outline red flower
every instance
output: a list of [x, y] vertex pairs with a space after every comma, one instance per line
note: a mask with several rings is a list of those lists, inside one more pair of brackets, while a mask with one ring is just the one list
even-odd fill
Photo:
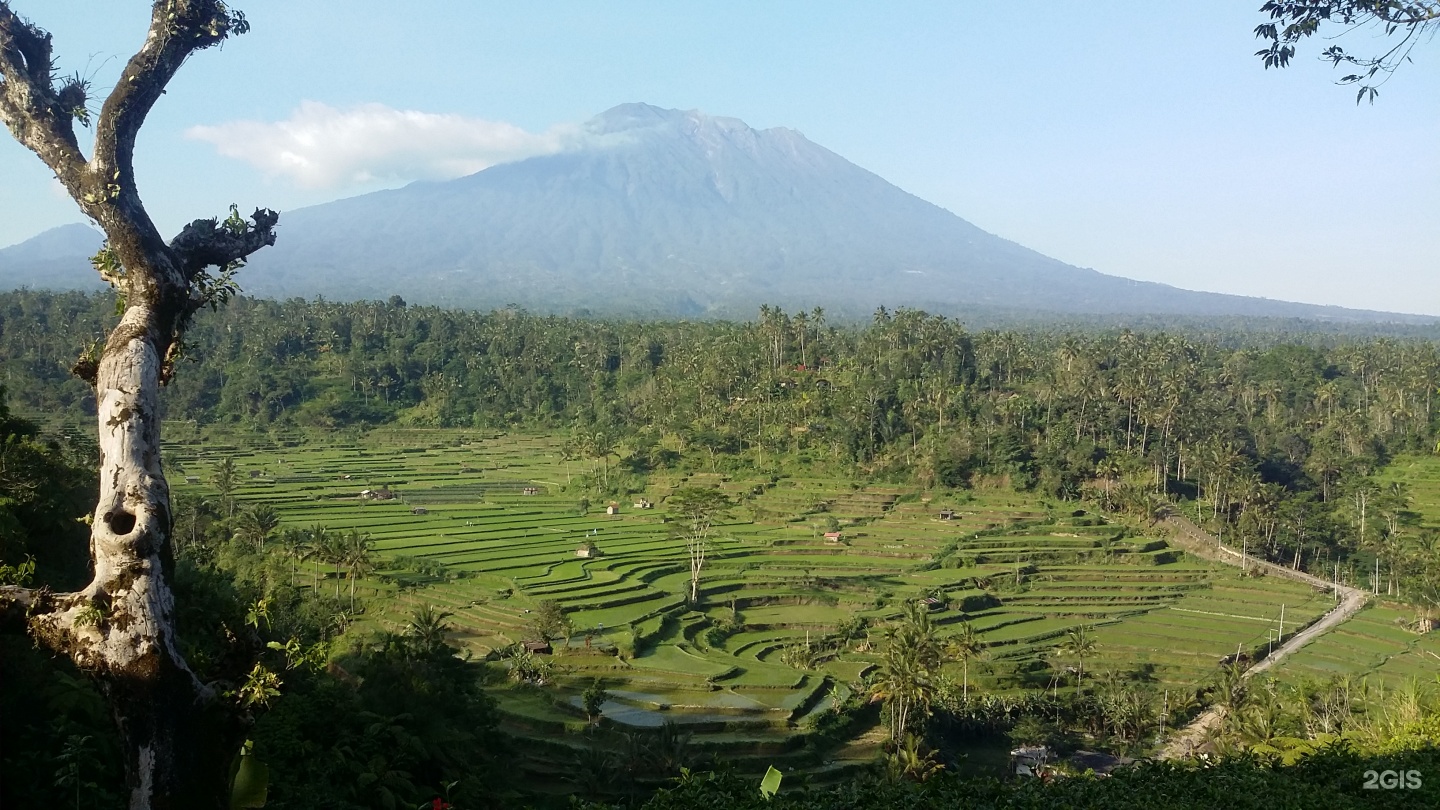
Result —
[[451, 810], [452, 806], [441, 798], [438, 797], [432, 800], [431, 810]]

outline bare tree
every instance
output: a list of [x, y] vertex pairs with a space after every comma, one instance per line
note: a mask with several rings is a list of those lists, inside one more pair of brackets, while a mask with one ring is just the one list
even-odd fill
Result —
[[[116, 288], [124, 309], [103, 347], [77, 361], [74, 372], [95, 387], [101, 456], [99, 498], [92, 525], [93, 580], [80, 592], [64, 593], [9, 587], [0, 589], [0, 619], [23, 624], [35, 641], [70, 659], [97, 680], [113, 711], [123, 744], [131, 808], [213, 808], [225, 805], [228, 771], [243, 731], [234, 707], [214, 685], [201, 683], [180, 652], [171, 582], [174, 567], [170, 495], [161, 464], [159, 389], [172, 375], [191, 317], [204, 306], [218, 307], [235, 289], [230, 275], [255, 251], [274, 242], [277, 213], [261, 209], [247, 223], [233, 208], [229, 220], [197, 219], [167, 243], [160, 235], [138, 196], [132, 154], [144, 119], [187, 57], [249, 29], [244, 16], [218, 0], [154, 0], [145, 41], [129, 61], [97, 114], [90, 113], [89, 83], [81, 77], [57, 78], [50, 34], [15, 13], [7, 0], [0, 0], [0, 119], [19, 142], [37, 154], [87, 216], [103, 229], [108, 242], [95, 259], [97, 271]], [[87, 160], [76, 134], [76, 122], [95, 128], [93, 151]]]
[[717, 490], [700, 487], [686, 487], [678, 490], [669, 497], [667, 504], [672, 516], [679, 519], [680, 525], [675, 533], [685, 540], [691, 570], [690, 599], [691, 604], [698, 603], [698, 586], [708, 550], [709, 535], [714, 521], [725, 517], [731, 502], [725, 494]]

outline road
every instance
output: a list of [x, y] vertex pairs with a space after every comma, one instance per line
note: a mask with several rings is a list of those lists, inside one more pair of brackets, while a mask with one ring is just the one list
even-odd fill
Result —
[[[1322, 617], [1284, 642], [1269, 655], [1246, 671], [1242, 677], [1248, 678], [1272, 668], [1287, 656], [1319, 636], [1347, 620], [1364, 607], [1370, 595], [1359, 589], [1330, 582], [1314, 576], [1249, 556], [1221, 545], [1214, 536], [1208, 534], [1184, 517], [1172, 512], [1158, 523], [1171, 530], [1174, 545], [1196, 555], [1246, 567], [1259, 566], [1269, 574], [1282, 576], [1336, 592], [1340, 598], [1336, 606]], [[1225, 709], [1219, 706], [1211, 706], [1188, 725], [1173, 734], [1157, 756], [1161, 759], [1175, 759], [1187, 757], [1197, 751], [1212, 729], [1218, 728], [1224, 717]]]

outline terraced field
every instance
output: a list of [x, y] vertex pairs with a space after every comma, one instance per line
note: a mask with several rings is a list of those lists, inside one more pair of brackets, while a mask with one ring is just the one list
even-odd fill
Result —
[[[1068, 629], [1093, 625], [1100, 645], [1086, 671], [1143, 669], [1161, 683], [1193, 686], [1238, 648], [1262, 649], [1283, 605], [1288, 632], [1324, 613], [1330, 597], [1284, 579], [1247, 576], [1186, 557], [1157, 540], [1015, 493], [930, 493], [817, 479], [663, 473], [608, 515], [601, 503], [582, 513], [579, 492], [566, 484], [585, 464], [563, 460], [558, 437], [461, 431], [388, 429], [360, 438], [306, 443], [296, 436], [218, 443], [171, 442], [167, 450], [176, 492], [206, 493], [214, 463], [229, 456], [241, 474], [240, 501], [273, 503], [285, 525], [368, 531], [383, 559], [377, 577], [362, 583], [364, 593], [385, 596], [364, 620], [373, 626], [395, 625], [419, 603], [453, 611], [459, 641], [481, 655], [523, 640], [529, 614], [544, 599], [564, 605], [577, 631], [556, 653], [563, 673], [550, 688], [503, 690], [504, 728], [529, 750], [533, 767], [556, 774], [569, 766], [584, 720], [578, 693], [598, 676], [612, 693], [602, 713], [612, 725], [642, 728], [673, 721], [694, 734], [693, 744], [741, 764], [817, 764], [803, 742], [811, 721], [850, 692], [878, 660], [876, 643], [861, 634], [805, 668], [793, 667], [795, 648], [819, 642], [845, 620], [863, 616], [876, 628], [897, 616], [906, 601], [934, 595], [940, 602], [933, 617], [944, 635], [968, 618], [987, 646], [987, 661], [970, 667], [972, 684], [992, 692], [1046, 687], [1052, 650]], [[665, 499], [679, 486], [714, 486], [742, 504], [716, 531], [698, 608], [685, 604], [689, 575], [683, 542], [670, 538]], [[416, 577], [394, 562], [405, 558], [443, 564], [453, 578]], [[874, 746], [864, 740], [836, 756], [864, 758]], [[577, 557], [584, 544], [595, 544], [602, 556]], [[731, 620], [736, 625], [728, 636], [710, 630]], [[642, 497], [656, 504], [653, 509], [631, 507]], [[361, 496], [366, 490], [394, 496], [379, 500]]]
[[1365, 678], [1374, 686], [1396, 687], [1412, 678], [1431, 683], [1440, 669], [1440, 638], [1434, 633], [1421, 635], [1410, 631], [1404, 625], [1413, 619], [1413, 613], [1382, 605], [1372, 605], [1344, 624], [1311, 643], [1293, 655], [1282, 669], [1282, 678], [1290, 680], [1308, 676], [1322, 679], [1347, 674]]
[[[1431, 682], [1440, 670], [1440, 634], [1432, 633], [1421, 635], [1410, 630], [1418, 617], [1415, 609], [1382, 602], [1369, 607], [1345, 624], [1297, 652], [1283, 669], [1282, 677], [1293, 679], [1304, 676], [1327, 678], [1338, 673], [1362, 676], [1375, 686], [1394, 687], [1412, 678]], [[1403, 484], [1409, 496], [1408, 508], [1419, 515], [1419, 529], [1440, 529], [1440, 458], [1432, 455], [1404, 455], [1396, 458], [1376, 477], [1382, 486], [1392, 483]], [[1385, 581], [1381, 588], [1381, 600], [1385, 595]]]

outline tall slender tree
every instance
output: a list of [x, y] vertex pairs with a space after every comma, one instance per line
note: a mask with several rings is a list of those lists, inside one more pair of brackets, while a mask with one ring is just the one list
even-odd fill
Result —
[[668, 498], [667, 507], [680, 521], [679, 533], [686, 544], [690, 565], [690, 603], [697, 604], [699, 583], [708, 552], [710, 535], [714, 522], [724, 516], [731, 502], [726, 495], [718, 490], [699, 487], [686, 487], [678, 490]]
[[984, 653], [985, 647], [974, 627], [968, 620], [961, 624], [958, 632], [947, 641], [946, 652], [962, 661], [962, 699], [968, 700], [968, 663], [972, 658], [976, 658]]
[[350, 611], [355, 612], [356, 586], [358, 579], [374, 570], [373, 550], [374, 540], [367, 534], [352, 529], [345, 537], [345, 541], [341, 551], [340, 561], [346, 570], [349, 589]]
[[1097, 645], [1090, 628], [1084, 625], [1070, 629], [1057, 651], [1063, 656], [1074, 659], [1077, 663], [1077, 686], [1083, 683], [1084, 667], [1084, 660], [1094, 656]]

